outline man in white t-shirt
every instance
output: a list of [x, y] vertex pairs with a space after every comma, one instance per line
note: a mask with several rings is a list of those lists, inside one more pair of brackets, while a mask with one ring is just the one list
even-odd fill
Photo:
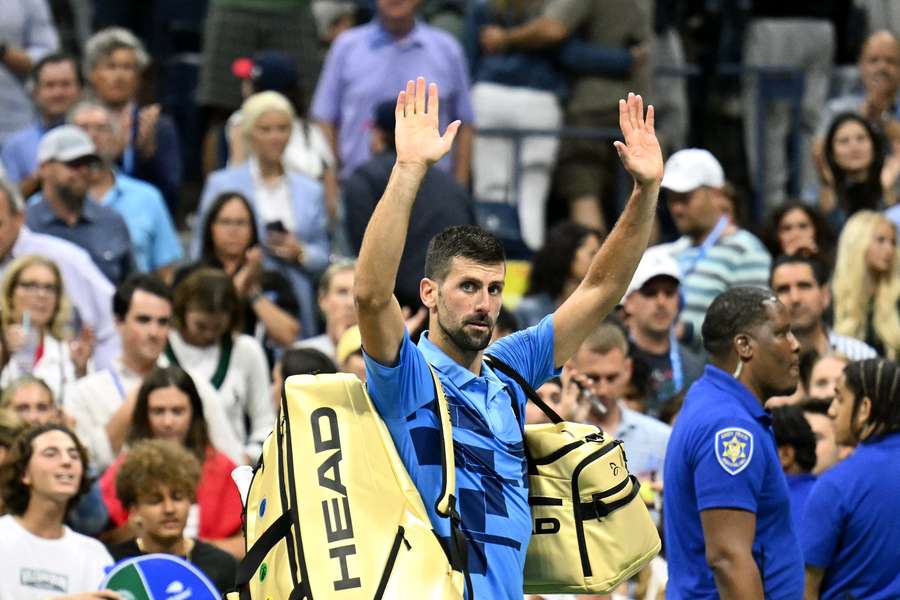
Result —
[[75, 532], [63, 524], [68, 510], [90, 486], [85, 474], [87, 455], [74, 433], [63, 425], [49, 424], [36, 427], [21, 435], [14, 444], [2, 472], [2, 490], [4, 505], [10, 513], [0, 518], [0, 600], [89, 599], [122, 600], [117, 593], [97, 590], [105, 575], [104, 568], [113, 564], [111, 556], [99, 541]]
[[[148, 274], [134, 274], [120, 285], [113, 298], [113, 310], [118, 331], [122, 341], [122, 353], [113, 363], [112, 367], [87, 375], [68, 388], [64, 404], [67, 413], [75, 418], [77, 434], [90, 452], [92, 466], [99, 471], [110, 465], [122, 447], [131, 419], [136, 399], [136, 392], [144, 378], [156, 366], [164, 367], [170, 364], [164, 353], [172, 312], [172, 298], [170, 289], [156, 276]], [[238, 464], [244, 463], [243, 445], [234, 433], [226, 415], [224, 406], [216, 392], [208, 382], [193, 378], [202, 401], [212, 444]]]

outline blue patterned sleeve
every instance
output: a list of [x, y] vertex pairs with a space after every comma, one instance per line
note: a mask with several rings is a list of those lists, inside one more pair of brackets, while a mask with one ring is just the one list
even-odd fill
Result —
[[434, 387], [429, 368], [425, 358], [417, 347], [412, 342], [406, 330], [399, 351], [397, 364], [393, 366], [383, 365], [364, 352], [368, 393], [381, 417], [386, 420], [403, 420], [417, 409], [433, 401], [434, 397]]
[[493, 344], [487, 349], [485, 353], [495, 356], [515, 369], [535, 389], [541, 385], [548, 379], [559, 374], [561, 370], [554, 367], [554, 340], [552, 314], [544, 317], [538, 324], [500, 339]]

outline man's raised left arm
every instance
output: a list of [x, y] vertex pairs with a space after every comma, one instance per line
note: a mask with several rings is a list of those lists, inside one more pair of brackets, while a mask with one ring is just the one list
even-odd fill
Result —
[[624, 210], [613, 229], [594, 258], [585, 277], [573, 293], [554, 313], [554, 365], [561, 366], [572, 356], [584, 340], [620, 301], [647, 246], [653, 224], [663, 170], [663, 157], [654, 129], [654, 108], [649, 105], [645, 119], [642, 96], [629, 93], [628, 99], [619, 101], [619, 121], [625, 142], [613, 142], [624, 166], [634, 179], [633, 191]]

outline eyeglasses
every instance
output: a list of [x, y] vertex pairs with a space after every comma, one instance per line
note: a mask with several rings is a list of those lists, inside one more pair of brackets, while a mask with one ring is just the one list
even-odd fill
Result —
[[60, 290], [60, 286], [56, 284], [43, 283], [32, 281], [19, 281], [17, 286], [30, 293], [42, 292], [53, 295], [58, 294]]
[[236, 219], [218, 218], [213, 221], [213, 224], [221, 227], [236, 228], [245, 228], [250, 226], [250, 221], [243, 219]]

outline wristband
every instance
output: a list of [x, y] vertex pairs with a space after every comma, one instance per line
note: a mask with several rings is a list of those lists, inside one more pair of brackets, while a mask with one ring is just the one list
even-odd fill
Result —
[[259, 300], [264, 297], [262, 290], [258, 290], [249, 296], [248, 303], [252, 306]]

